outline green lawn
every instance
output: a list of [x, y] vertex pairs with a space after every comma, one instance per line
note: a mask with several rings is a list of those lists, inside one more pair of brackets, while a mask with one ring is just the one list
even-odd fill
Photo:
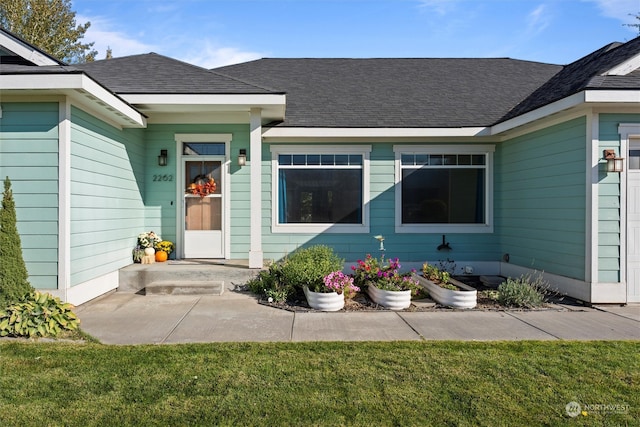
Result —
[[[362, 425], [374, 426], [383, 425], [637, 425], [640, 414], [640, 342], [503, 342], [491, 343], [445, 342], [349, 343], [234, 343], [190, 345], [130, 346], [108, 346], [96, 344], [2, 342], [0, 346], [0, 426], [60, 425]], [[586, 414], [569, 419], [564, 408], [571, 400], [590, 407]]]

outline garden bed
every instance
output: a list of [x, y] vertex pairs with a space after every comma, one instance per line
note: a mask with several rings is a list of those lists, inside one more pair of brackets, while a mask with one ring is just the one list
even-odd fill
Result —
[[[504, 307], [491, 297], [497, 292], [495, 288], [489, 287], [482, 283], [478, 276], [455, 276], [456, 279], [477, 289], [477, 306], [472, 309], [455, 309], [437, 304], [427, 307], [419, 302], [424, 300], [412, 301], [411, 307], [401, 310], [394, 310], [404, 312], [460, 311], [531, 311], [564, 310], [563, 306], [569, 305], [578, 307], [583, 306], [580, 302], [568, 297], [549, 295], [549, 301], [540, 307], [531, 309]], [[258, 304], [294, 312], [320, 312], [309, 307], [303, 292], [299, 292], [286, 302], [270, 302], [264, 299], [259, 299]], [[393, 311], [373, 302], [365, 293], [360, 292], [352, 299], [345, 301], [345, 307], [338, 312], [380, 311]]]

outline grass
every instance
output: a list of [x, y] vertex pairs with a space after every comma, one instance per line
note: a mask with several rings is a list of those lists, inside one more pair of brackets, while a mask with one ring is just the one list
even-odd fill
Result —
[[[640, 416], [640, 342], [499, 342], [283, 343], [227, 343], [149, 346], [107, 346], [94, 343], [36, 343], [13, 341], [0, 343], [0, 426], [181, 425], [567, 425], [635, 425]], [[572, 401], [591, 406], [592, 411], [572, 419], [565, 414], [565, 405]], [[627, 405], [613, 411], [611, 405]]]

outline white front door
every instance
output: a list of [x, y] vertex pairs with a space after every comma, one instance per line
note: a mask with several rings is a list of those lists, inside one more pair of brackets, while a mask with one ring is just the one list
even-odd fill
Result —
[[627, 197], [627, 302], [640, 302], [640, 140], [631, 140], [629, 149], [628, 158], [627, 183], [628, 184]]
[[184, 227], [184, 258], [224, 258], [225, 203], [223, 166], [225, 166], [225, 160], [223, 156], [199, 156], [183, 160], [183, 166], [184, 186], [185, 190], [183, 203]]

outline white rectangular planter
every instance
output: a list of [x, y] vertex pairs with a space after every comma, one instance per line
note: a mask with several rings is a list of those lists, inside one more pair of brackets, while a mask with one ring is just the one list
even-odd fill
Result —
[[399, 310], [407, 308], [411, 305], [411, 290], [401, 291], [389, 291], [380, 289], [369, 283], [367, 290], [368, 294], [374, 302], [392, 310]]
[[454, 279], [450, 279], [450, 282], [460, 289], [455, 291], [441, 287], [429, 280], [416, 274], [415, 277], [421, 285], [428, 290], [429, 294], [433, 300], [442, 305], [455, 308], [469, 309], [474, 308], [477, 304], [477, 290], [465, 284]]

